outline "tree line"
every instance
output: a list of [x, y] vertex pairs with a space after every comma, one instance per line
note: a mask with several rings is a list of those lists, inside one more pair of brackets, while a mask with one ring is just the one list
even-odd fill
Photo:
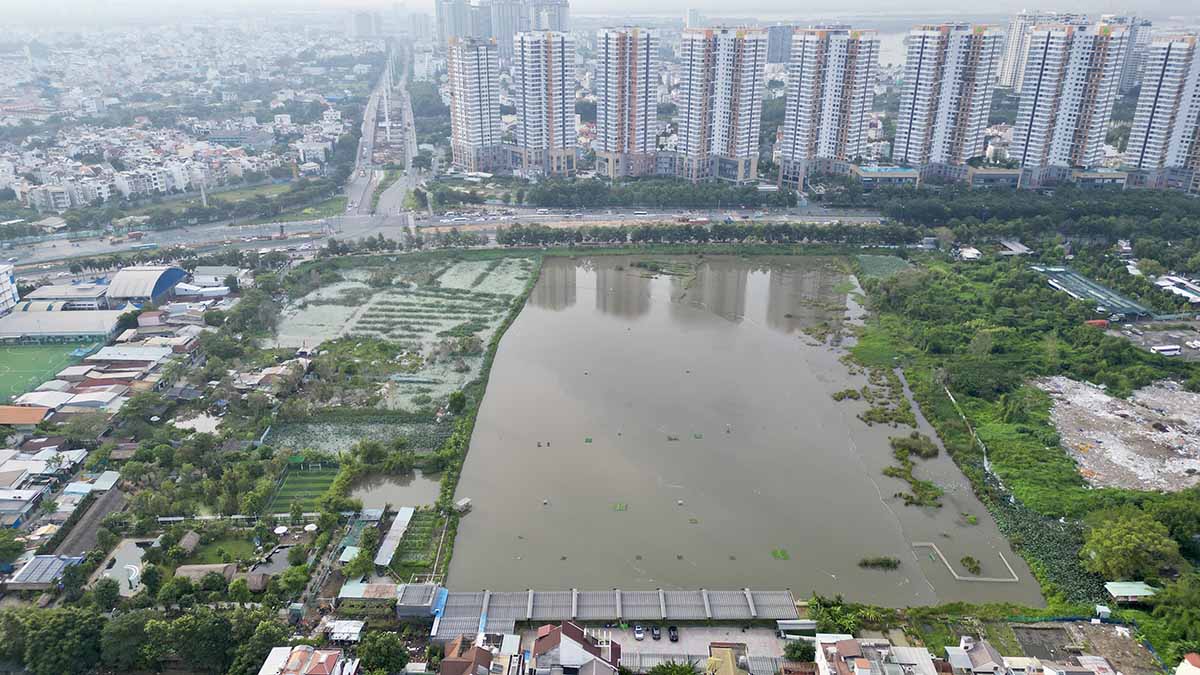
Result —
[[696, 184], [672, 178], [654, 178], [609, 182], [597, 179], [549, 180], [530, 186], [526, 191], [525, 203], [536, 206], [559, 208], [642, 207], [791, 207], [797, 204], [797, 195], [791, 190], [759, 191], [756, 186], [741, 186], [717, 182], [709, 182]]
[[756, 243], [779, 244], [822, 243], [849, 245], [866, 245], [870, 244], [902, 246], [920, 241], [921, 232], [918, 228], [894, 224], [866, 225], [824, 224], [721, 222], [708, 226], [700, 224], [670, 223], [610, 227], [606, 226], [556, 227], [541, 225], [516, 225], [497, 229], [496, 242], [506, 246], [534, 246], [583, 244], [670, 243], [698, 244], [709, 243]]

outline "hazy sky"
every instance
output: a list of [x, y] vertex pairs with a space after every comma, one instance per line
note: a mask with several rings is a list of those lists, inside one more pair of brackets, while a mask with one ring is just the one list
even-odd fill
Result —
[[[814, 14], [850, 13], [900, 17], [936, 14], [948, 18], [978, 14], [992, 15], [1016, 11], [1025, 7], [1100, 13], [1130, 11], [1160, 19], [1183, 15], [1200, 16], [1200, 3], [1190, 0], [996, 0], [964, 3], [960, 0], [828, 0], [743, 0], [735, 4], [724, 0], [659, 0], [651, 4], [641, 0], [572, 0], [572, 11], [581, 14], [626, 13], [633, 11], [643, 14], [680, 15], [690, 6], [715, 15], [724, 14], [803, 17]], [[393, 0], [0, 0], [4, 8], [0, 23], [32, 21], [41, 25], [101, 23], [107, 20], [152, 19], [171, 16], [194, 17], [210, 12], [269, 10], [289, 11], [326, 8], [391, 8]], [[406, 0], [409, 7], [432, 12], [433, 0]]]

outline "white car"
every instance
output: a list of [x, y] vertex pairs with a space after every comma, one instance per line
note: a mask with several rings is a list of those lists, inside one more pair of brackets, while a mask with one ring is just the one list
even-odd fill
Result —
[[635, 640], [640, 641], [644, 640], [645, 636], [645, 632], [644, 627], [640, 624], [635, 624], [634, 629], [634, 636]]

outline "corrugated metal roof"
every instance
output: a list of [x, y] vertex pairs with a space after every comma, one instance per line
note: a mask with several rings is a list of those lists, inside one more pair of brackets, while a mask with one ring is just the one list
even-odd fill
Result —
[[173, 285], [184, 278], [187, 274], [181, 268], [170, 266], [133, 266], [124, 268], [115, 274], [109, 286], [108, 297], [116, 299], [131, 299], [152, 298], [163, 292], [162, 285]]
[[385, 567], [390, 565], [415, 511], [414, 507], [400, 507], [394, 520], [388, 532], [382, 542], [373, 563], [377, 566]]

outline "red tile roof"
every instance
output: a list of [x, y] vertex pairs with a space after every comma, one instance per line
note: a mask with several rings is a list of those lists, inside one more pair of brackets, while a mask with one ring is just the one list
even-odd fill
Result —
[[40, 407], [20, 406], [14, 406], [4, 405], [0, 407], [0, 425], [35, 425], [41, 422], [49, 411], [49, 409]]

